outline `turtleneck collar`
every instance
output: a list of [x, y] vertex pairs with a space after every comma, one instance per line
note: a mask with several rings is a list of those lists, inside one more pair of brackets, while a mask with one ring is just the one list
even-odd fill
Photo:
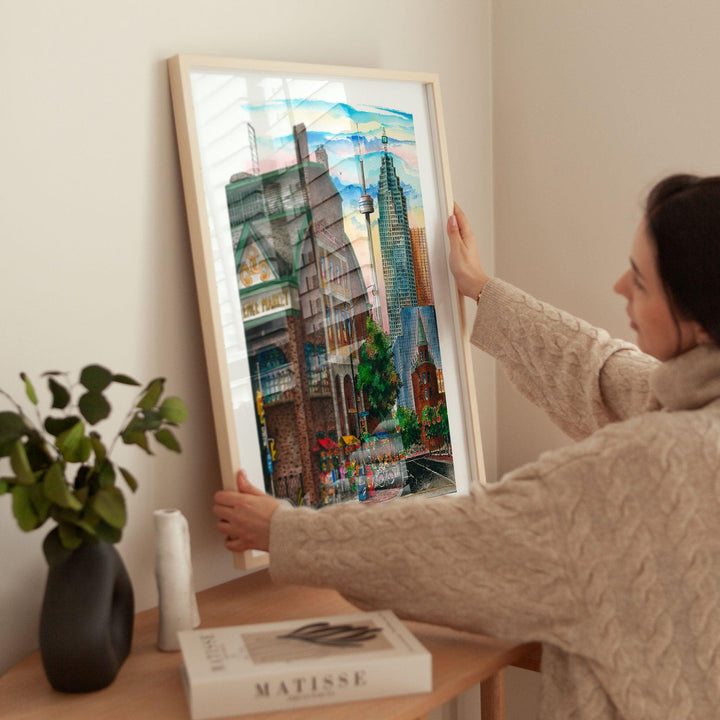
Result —
[[720, 397], [720, 348], [716, 346], [700, 345], [676, 357], [666, 361], [653, 371], [650, 377], [650, 386], [653, 393], [663, 407], [669, 410], [687, 410], [700, 408]]

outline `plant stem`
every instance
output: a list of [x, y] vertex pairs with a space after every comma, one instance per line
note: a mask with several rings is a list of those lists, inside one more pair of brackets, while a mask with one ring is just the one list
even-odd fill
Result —
[[137, 393], [134, 401], [120, 426], [120, 427], [111, 444], [107, 451], [106, 457], [109, 458], [118, 440], [119, 439], [137, 410], [137, 403], [144, 394], [147, 388], [146, 387]]
[[19, 414], [25, 417], [25, 414], [21, 406], [15, 401], [13, 397], [6, 392], [0, 388], [0, 394], [8, 399], [15, 407], [18, 410]]

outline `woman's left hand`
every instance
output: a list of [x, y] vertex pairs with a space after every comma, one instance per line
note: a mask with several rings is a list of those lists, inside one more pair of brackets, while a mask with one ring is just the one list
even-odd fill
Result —
[[237, 475], [237, 491], [224, 490], [216, 492], [214, 499], [213, 514], [219, 519], [217, 526], [219, 532], [225, 536], [225, 545], [228, 550], [239, 552], [253, 549], [267, 551], [269, 548], [271, 519], [280, 502], [252, 485], [248, 480], [244, 470], [240, 470]]
[[475, 236], [466, 215], [456, 203], [453, 214], [449, 217], [447, 224], [447, 231], [450, 249], [449, 258], [450, 269], [454, 276], [457, 287], [460, 293], [473, 299], [478, 299], [481, 292], [489, 279], [482, 266]]

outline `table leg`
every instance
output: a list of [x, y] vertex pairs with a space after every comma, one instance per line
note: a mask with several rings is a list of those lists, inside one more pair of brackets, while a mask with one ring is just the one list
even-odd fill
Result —
[[505, 720], [505, 686], [504, 671], [500, 670], [489, 678], [481, 683], [481, 714], [482, 720]]

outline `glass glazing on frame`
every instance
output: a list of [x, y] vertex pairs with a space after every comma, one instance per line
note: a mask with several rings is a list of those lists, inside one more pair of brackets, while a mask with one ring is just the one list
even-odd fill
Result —
[[[450, 313], [437, 307], [425, 214], [441, 215], [434, 186], [424, 194], [433, 161], [426, 118], [416, 108], [428, 109], [423, 87], [374, 81], [256, 72], [231, 73], [209, 69], [192, 69], [190, 77], [233, 403], [239, 417], [238, 440], [252, 431], [258, 438], [253, 459], [243, 453], [243, 464], [262, 471], [266, 491], [297, 504], [319, 506], [348, 501], [377, 503], [416, 494], [435, 495], [456, 491], [452, 411], [449, 417], [443, 352], [453, 338], [443, 340], [438, 330]], [[457, 375], [458, 367], [451, 356], [449, 373]], [[450, 404], [462, 401], [455, 389]]]

